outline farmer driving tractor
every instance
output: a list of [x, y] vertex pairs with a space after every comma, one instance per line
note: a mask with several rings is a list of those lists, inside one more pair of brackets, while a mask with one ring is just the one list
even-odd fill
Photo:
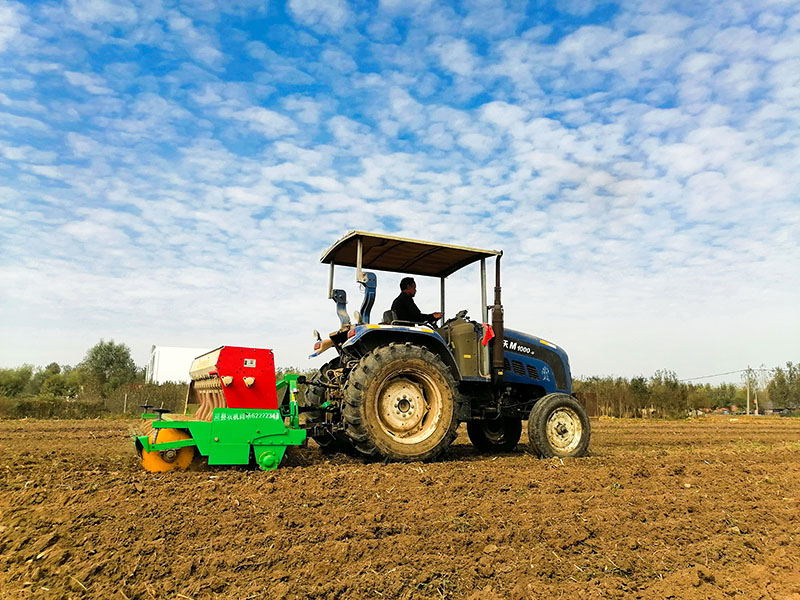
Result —
[[411, 277], [403, 277], [400, 282], [401, 293], [397, 297], [392, 304], [391, 309], [395, 314], [396, 320], [417, 323], [423, 323], [436, 321], [443, 316], [441, 312], [436, 312], [428, 314], [421, 313], [413, 298], [416, 294], [416, 285], [415, 280]]

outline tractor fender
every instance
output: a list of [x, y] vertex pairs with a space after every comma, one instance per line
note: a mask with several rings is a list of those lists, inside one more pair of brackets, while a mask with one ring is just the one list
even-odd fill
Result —
[[409, 342], [426, 348], [441, 358], [457, 381], [461, 380], [460, 372], [452, 352], [443, 338], [431, 328], [423, 326], [419, 327], [391, 325], [364, 325], [355, 327], [355, 332], [342, 346], [343, 350], [362, 356], [373, 349], [393, 343], [404, 343]]

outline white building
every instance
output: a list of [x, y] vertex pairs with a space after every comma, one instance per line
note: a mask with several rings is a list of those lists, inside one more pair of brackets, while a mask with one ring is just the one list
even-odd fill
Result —
[[194, 348], [159, 346], [153, 345], [146, 370], [146, 382], [160, 384], [167, 382], [186, 383], [190, 381], [189, 371], [192, 361], [199, 356], [205, 354], [211, 350], [206, 348]]

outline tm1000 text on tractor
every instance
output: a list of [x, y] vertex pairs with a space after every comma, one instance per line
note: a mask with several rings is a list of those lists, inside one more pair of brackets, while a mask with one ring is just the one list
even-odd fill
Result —
[[[184, 415], [145, 414], [153, 420], [148, 434], [136, 436], [135, 444], [146, 470], [163, 471], [186, 467], [197, 454], [208, 457], [209, 464], [257, 464], [264, 470], [278, 467], [287, 447], [303, 444], [310, 435], [323, 449], [347, 451], [387, 460], [418, 461], [439, 457], [454, 440], [459, 424], [465, 421], [471, 443], [482, 452], [510, 451], [520, 440], [523, 421], [527, 420], [531, 450], [541, 457], [578, 457], [587, 454], [591, 427], [583, 406], [573, 396], [568, 356], [560, 347], [539, 337], [504, 327], [499, 264], [503, 252], [440, 244], [352, 230], [328, 249], [320, 260], [330, 265], [329, 295], [335, 302], [341, 327], [323, 340], [317, 333], [316, 356], [334, 348], [336, 353], [309, 382], [295, 375], [276, 382], [272, 351], [253, 348], [223, 347], [194, 359]], [[401, 322], [391, 310], [384, 313], [380, 323], [370, 323], [378, 279], [372, 270], [440, 278], [441, 312], [445, 314], [446, 278], [461, 268], [480, 262], [481, 321], [471, 320], [463, 309], [441, 324]], [[345, 290], [333, 288], [335, 268], [352, 267], [364, 292], [363, 302], [350, 321]], [[494, 303], [487, 306], [486, 261], [495, 258]], [[305, 384], [304, 394], [295, 394]]]

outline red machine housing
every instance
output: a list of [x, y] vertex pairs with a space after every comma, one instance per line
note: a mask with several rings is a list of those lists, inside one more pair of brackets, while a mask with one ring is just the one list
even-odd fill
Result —
[[195, 359], [190, 368], [191, 381], [187, 396], [187, 413], [190, 404], [200, 404], [194, 417], [204, 420], [211, 420], [214, 408], [233, 408], [278, 409], [274, 358], [272, 350], [264, 349], [223, 346]]

